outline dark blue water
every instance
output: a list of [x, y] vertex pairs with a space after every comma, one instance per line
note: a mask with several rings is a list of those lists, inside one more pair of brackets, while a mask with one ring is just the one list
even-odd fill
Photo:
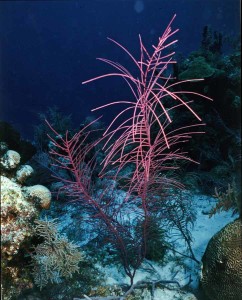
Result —
[[105, 37], [112, 37], [124, 45], [137, 57], [139, 49], [138, 34], [142, 35], [145, 45], [156, 43], [158, 36], [162, 33], [172, 16], [176, 13], [177, 17], [172, 27], [181, 29], [177, 36], [179, 43], [175, 51], [182, 52], [186, 57], [192, 50], [197, 50], [200, 45], [202, 29], [206, 25], [210, 25], [213, 29], [221, 32], [225, 35], [236, 36], [239, 32], [240, 17], [239, 8], [240, 0], [82, 0], [78, 1], [0, 1], [0, 41], [1, 45], [0, 102], [0, 119], [11, 122], [21, 133], [26, 138], [33, 138], [33, 126], [39, 122], [37, 113], [44, 112], [50, 106], [57, 105], [64, 113], [72, 115], [75, 124], [79, 123], [90, 113], [90, 109], [111, 100], [127, 99], [129, 94], [123, 81], [107, 79], [83, 86], [81, 82], [92, 77], [108, 72], [111, 69], [94, 58], [99, 57], [106, 57], [129, 65], [128, 57], [124, 55], [122, 51], [108, 41]]

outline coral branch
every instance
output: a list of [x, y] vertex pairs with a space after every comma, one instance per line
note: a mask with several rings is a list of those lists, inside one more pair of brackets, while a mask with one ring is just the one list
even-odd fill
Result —
[[[131, 100], [124, 99], [101, 105], [93, 110], [103, 109], [120, 103], [125, 106], [112, 120], [101, 138], [87, 144], [88, 137], [91, 133], [89, 125], [71, 138], [68, 137], [68, 132], [64, 138], [52, 129], [57, 136], [58, 142], [51, 138], [54, 146], [51, 152], [57, 165], [71, 173], [73, 177], [72, 181], [61, 178], [64, 184], [62, 188], [68, 196], [85, 204], [90, 209], [92, 218], [97, 218], [105, 224], [113, 244], [119, 252], [126, 274], [130, 277], [131, 287], [137, 269], [141, 264], [145, 257], [147, 249], [147, 239], [149, 222], [152, 215], [159, 207], [163, 210], [170, 209], [166, 214], [171, 224], [179, 230], [186, 241], [191, 252], [190, 237], [184, 212], [184, 206], [171, 201], [169, 206], [167, 201], [157, 204], [164, 192], [174, 187], [181, 188], [182, 184], [175, 179], [174, 175], [169, 177], [169, 172], [176, 170], [178, 166], [176, 162], [182, 160], [193, 161], [183, 149], [183, 144], [189, 142], [193, 135], [204, 133], [196, 127], [203, 125], [200, 117], [192, 107], [193, 101], [184, 99], [184, 95], [195, 95], [211, 101], [209, 97], [190, 91], [176, 91], [177, 86], [186, 82], [199, 81], [199, 79], [192, 79], [174, 83], [172, 75], [168, 74], [170, 66], [176, 62], [173, 58], [174, 52], [165, 52], [178, 41], [169, 39], [179, 30], [172, 30], [171, 26], [175, 17], [175, 14], [171, 21], [158, 41], [158, 44], [149, 51], [144, 45], [139, 35], [140, 51], [140, 58], [136, 59], [125, 47], [113, 39], [108, 39], [127, 54], [137, 69], [139, 76], [135, 76], [119, 63], [103, 58], [97, 59], [113, 67], [115, 71], [86, 80], [82, 84], [109, 77], [118, 77], [123, 79], [127, 84], [132, 96]], [[126, 195], [119, 203], [113, 198], [105, 203], [102, 198], [110, 189], [104, 186], [101, 198], [96, 195], [92, 186], [92, 176], [95, 165], [96, 155], [91, 159], [86, 159], [91, 150], [104, 141], [102, 149], [105, 153], [99, 178], [107, 178], [120, 183], [120, 188], [126, 191]], [[197, 120], [195, 124], [191, 121], [181, 126], [176, 126], [177, 112], [181, 107], [189, 112], [192, 118]], [[126, 214], [132, 215], [135, 225], [128, 224]], [[134, 228], [138, 223], [143, 225], [138, 235]]]

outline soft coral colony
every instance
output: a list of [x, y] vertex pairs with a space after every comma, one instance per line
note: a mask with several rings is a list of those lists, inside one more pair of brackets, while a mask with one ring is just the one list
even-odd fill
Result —
[[[172, 206], [167, 200], [172, 194], [175, 188], [183, 188], [182, 184], [175, 179], [175, 171], [178, 167], [177, 161], [184, 160], [193, 161], [183, 149], [182, 145], [190, 140], [193, 135], [203, 133], [199, 128], [205, 125], [192, 107], [193, 99], [188, 100], [186, 96], [200, 97], [211, 100], [208, 96], [189, 91], [175, 89], [183, 84], [203, 80], [198, 78], [179, 81], [171, 76], [169, 67], [176, 63], [173, 59], [174, 52], [167, 52], [171, 46], [178, 41], [171, 38], [178, 30], [172, 30], [171, 25], [175, 17], [174, 16], [156, 45], [152, 47], [152, 51], [148, 51], [139, 35], [140, 49], [140, 58], [136, 59], [126, 48], [113, 39], [109, 39], [129, 56], [137, 68], [139, 75], [136, 77], [120, 63], [103, 58], [98, 59], [112, 66], [116, 71], [83, 82], [84, 84], [100, 79], [113, 76], [119, 77], [125, 81], [131, 92], [132, 100], [120, 100], [103, 105], [93, 110], [97, 110], [116, 105], [127, 105], [114, 118], [101, 137], [93, 142], [88, 138], [96, 131], [93, 127], [94, 121], [70, 138], [67, 131], [66, 137], [62, 137], [49, 125], [58, 137], [58, 141], [50, 137], [54, 145], [50, 153], [55, 161], [55, 165], [62, 169], [68, 170], [72, 175], [71, 180], [60, 176], [57, 178], [64, 184], [61, 188], [72, 201], [80, 201], [89, 214], [90, 220], [98, 220], [100, 227], [108, 233], [108, 241], [118, 253], [125, 271], [129, 278], [132, 286], [137, 271], [147, 254], [149, 227], [154, 216], [158, 221], [161, 214], [171, 226], [176, 227], [175, 219], [177, 215], [180, 205], [179, 201]], [[87, 160], [90, 151], [98, 148], [102, 152], [103, 158], [99, 175], [107, 185], [98, 194], [93, 183], [93, 174], [97, 161], [98, 151], [91, 159]], [[110, 180], [120, 183], [119, 188], [126, 191], [125, 196], [118, 200], [111, 196], [106, 200], [109, 190]], [[191, 120], [181, 126], [176, 126], [176, 119], [180, 108], [188, 110], [191, 114]], [[191, 251], [189, 232], [181, 232]], [[191, 252], [190, 257], [197, 260]]]

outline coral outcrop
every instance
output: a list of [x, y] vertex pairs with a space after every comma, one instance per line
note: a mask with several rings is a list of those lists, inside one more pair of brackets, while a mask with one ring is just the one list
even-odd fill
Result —
[[18, 183], [23, 184], [34, 172], [33, 168], [29, 165], [25, 165], [21, 166], [17, 171], [16, 174], [16, 178], [17, 182], [20, 182]]
[[23, 194], [19, 185], [13, 182], [5, 176], [1, 176], [1, 230], [2, 238], [1, 242], [2, 256], [8, 260], [12, 259], [14, 255], [18, 254], [21, 244], [32, 235], [31, 221], [38, 216], [38, 212], [36, 208], [24, 198]]
[[[6, 143], [0, 143], [1, 154], [2, 156], [0, 163], [1, 171], [1, 251], [2, 285], [2, 294], [4, 300], [11, 299], [21, 293], [21, 291], [32, 286], [32, 280], [25, 269], [28, 262], [27, 257], [32, 245], [31, 240], [34, 234], [33, 223], [38, 217], [41, 209], [49, 207], [51, 199], [51, 195], [49, 190], [43, 186], [25, 187], [24, 185], [27, 179], [33, 172], [32, 166], [26, 165], [20, 165], [20, 154], [15, 151], [7, 149]], [[33, 193], [26, 193], [26, 189], [31, 191]]]
[[20, 161], [20, 157], [19, 153], [13, 150], [8, 150], [4, 155], [1, 160], [1, 164], [3, 168], [8, 169], [14, 169], [19, 165]]
[[211, 66], [208, 62], [206, 62], [205, 58], [201, 56], [197, 56], [199, 57], [196, 57], [192, 60], [187, 60], [187, 69], [180, 74], [179, 77], [181, 80], [185, 80], [193, 78], [205, 78], [210, 77], [214, 74], [216, 69]]
[[45, 209], [49, 209], [51, 201], [51, 192], [45, 186], [41, 185], [33, 185], [35, 186], [25, 187], [22, 190], [25, 197], [30, 201], [34, 201], [36, 205], [37, 205], [41, 208]]

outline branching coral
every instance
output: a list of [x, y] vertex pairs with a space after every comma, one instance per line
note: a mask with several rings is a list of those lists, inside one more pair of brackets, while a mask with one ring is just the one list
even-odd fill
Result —
[[45, 240], [40, 244], [35, 247], [35, 254], [32, 255], [33, 275], [35, 284], [40, 287], [41, 290], [49, 282], [56, 283], [61, 282], [64, 278], [68, 278], [72, 277], [72, 274], [79, 271], [78, 265], [81, 260], [82, 256], [77, 246], [69, 241], [58, 233], [55, 220], [49, 221], [45, 220], [37, 220], [35, 230], [37, 235]]
[[215, 207], [210, 211], [209, 216], [212, 217], [215, 213], [223, 211], [227, 211], [231, 209], [233, 210], [233, 215], [239, 212], [241, 215], [241, 195], [236, 186], [235, 182], [233, 180], [232, 184], [228, 184], [228, 189], [224, 192], [221, 191], [216, 188], [215, 187], [215, 192], [214, 196], [218, 201]]

